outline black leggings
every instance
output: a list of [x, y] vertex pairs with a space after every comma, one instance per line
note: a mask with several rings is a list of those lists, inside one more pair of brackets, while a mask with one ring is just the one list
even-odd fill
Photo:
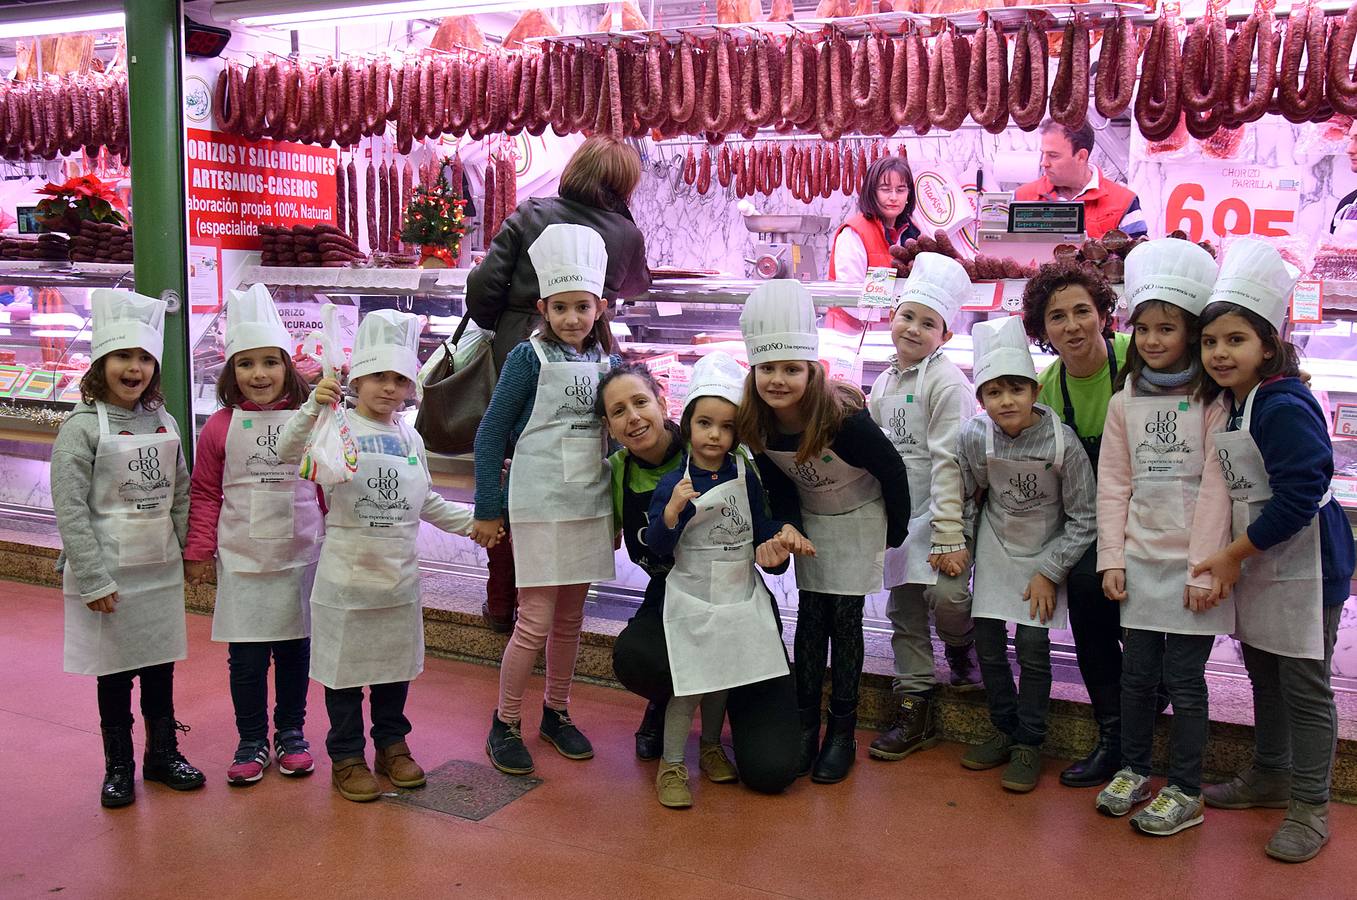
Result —
[[1067, 579], [1068, 617], [1075, 644], [1077, 661], [1085, 687], [1095, 692], [1101, 688], [1120, 688], [1122, 667], [1120, 604], [1107, 598], [1103, 591], [1101, 578], [1096, 571], [1096, 543], [1084, 555], [1074, 566]]
[[794, 644], [797, 702], [802, 709], [819, 708], [827, 659], [832, 655], [831, 713], [846, 715], [856, 710], [859, 698], [859, 684], [864, 663], [863, 614], [865, 598], [861, 596], [847, 596], [824, 594], [804, 590], [799, 592], [797, 627]]
[[174, 716], [173, 697], [174, 662], [161, 664], [97, 677], [97, 693], [101, 727], [131, 729], [133, 722], [131, 699], [133, 679], [140, 678], [140, 706], [144, 720], [149, 721]]
[[[786, 675], [729, 690], [727, 705], [735, 761], [743, 784], [760, 793], [780, 793], [795, 780], [799, 762], [799, 722], [797, 714], [795, 682], [790, 670]], [[647, 587], [644, 602], [616, 639], [613, 652], [614, 673], [627, 689], [662, 707], [673, 694], [662, 617], [665, 578], [656, 575]]]

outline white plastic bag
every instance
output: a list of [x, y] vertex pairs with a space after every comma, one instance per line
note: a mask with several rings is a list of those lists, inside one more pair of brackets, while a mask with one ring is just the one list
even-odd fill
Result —
[[[324, 485], [334, 485], [350, 481], [358, 468], [358, 453], [342, 401], [322, 408], [304, 450], [299, 469], [299, 477]], [[322, 328], [319, 334], [322, 356], [323, 376], [335, 379], [344, 362], [343, 352], [336, 342], [336, 306], [327, 303], [321, 310]]]

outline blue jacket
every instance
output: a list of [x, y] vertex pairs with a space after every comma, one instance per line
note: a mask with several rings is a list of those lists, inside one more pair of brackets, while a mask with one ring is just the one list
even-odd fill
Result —
[[[1338, 501], [1331, 499], [1321, 510], [1318, 505], [1333, 478], [1333, 454], [1326, 418], [1316, 398], [1299, 378], [1283, 378], [1260, 386], [1255, 398], [1249, 430], [1262, 455], [1273, 494], [1256, 520], [1249, 525], [1247, 533], [1254, 546], [1264, 551], [1294, 536], [1318, 514], [1320, 521], [1324, 606], [1342, 605], [1348, 596], [1356, 555], [1351, 527]], [[1231, 408], [1230, 430], [1237, 430], [1242, 408]]]

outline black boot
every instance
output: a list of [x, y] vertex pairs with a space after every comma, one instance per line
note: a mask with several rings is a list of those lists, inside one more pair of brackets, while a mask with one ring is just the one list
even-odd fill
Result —
[[103, 728], [102, 732], [106, 769], [100, 796], [101, 805], [108, 808], [122, 807], [132, 803], [135, 799], [134, 784], [135, 767], [130, 726], [126, 728]]
[[143, 763], [143, 780], [162, 783], [175, 790], [185, 791], [200, 787], [206, 781], [203, 773], [191, 765], [180, 752], [177, 743], [177, 731], [189, 732], [189, 727], [179, 723], [171, 717], [162, 717], [146, 723], [147, 742]]
[[931, 691], [921, 694], [898, 694], [896, 698], [898, 702], [894, 721], [889, 729], [872, 741], [868, 754], [874, 758], [891, 761], [899, 760], [916, 751], [934, 746], [937, 742], [935, 709]]
[[821, 713], [818, 707], [800, 709], [801, 735], [801, 751], [797, 771], [797, 777], [810, 774], [819, 752], [821, 723]]
[[842, 716], [831, 711], [825, 739], [811, 775], [813, 782], [825, 784], [837, 783], [845, 779], [854, 763], [857, 743], [855, 737], [856, 709]]
[[650, 761], [660, 758], [662, 751], [662, 733], [666, 704], [657, 704], [653, 701], [648, 703], [640, 726], [635, 733], [635, 752], [638, 759], [645, 761]]
[[1120, 689], [1118, 685], [1101, 685], [1089, 690], [1091, 704], [1099, 733], [1097, 741], [1090, 755], [1073, 763], [1061, 773], [1060, 780], [1063, 785], [1071, 787], [1097, 787], [1107, 784], [1121, 767]]
[[974, 641], [961, 646], [945, 645], [944, 651], [950, 670], [949, 685], [954, 690], [964, 692], [983, 690], [983, 683], [975, 648]]

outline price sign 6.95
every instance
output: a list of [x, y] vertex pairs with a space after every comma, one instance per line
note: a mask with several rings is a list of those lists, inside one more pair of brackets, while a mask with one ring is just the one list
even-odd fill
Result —
[[1270, 168], [1248, 165], [1201, 165], [1160, 168], [1166, 177], [1164, 233], [1182, 229], [1194, 241], [1242, 236], [1279, 237], [1293, 234], [1299, 209], [1302, 180], [1301, 167], [1288, 166]]

